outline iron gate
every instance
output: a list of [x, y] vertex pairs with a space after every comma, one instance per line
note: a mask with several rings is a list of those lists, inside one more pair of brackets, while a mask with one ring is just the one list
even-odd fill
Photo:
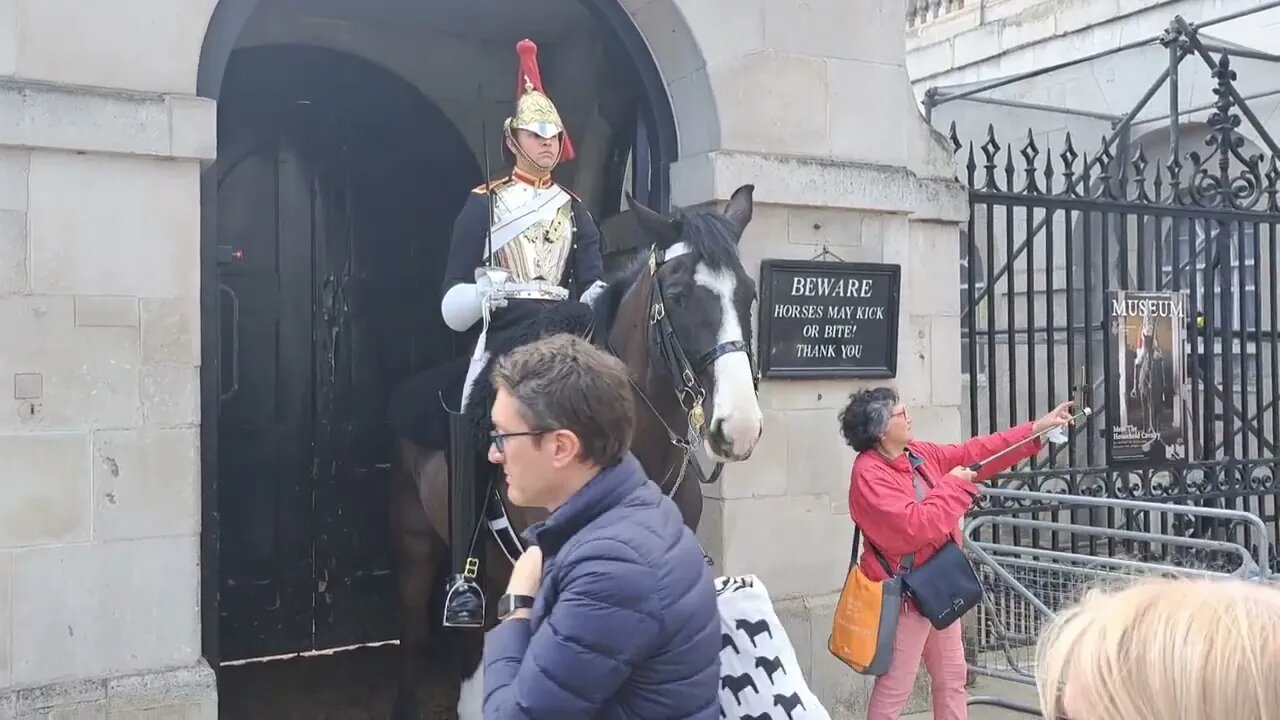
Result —
[[[1063, 521], [1180, 535], [1225, 536], [1248, 547], [1275, 542], [1279, 531], [1276, 443], [1280, 430], [1280, 345], [1277, 341], [1277, 227], [1280, 223], [1280, 151], [1235, 86], [1236, 75], [1225, 49], [1204, 43], [1193, 28], [1177, 17], [1161, 42], [1169, 51], [1170, 65], [1130, 114], [1115, 122], [1097, 152], [1082, 152], [1068, 133], [1059, 149], [1039, 148], [1032, 133], [1011, 143], [990, 125], [984, 142], [962, 144], [952, 123], [950, 138], [970, 190], [971, 213], [962, 243], [961, 363], [966, 382], [963, 414], [969, 435], [986, 434], [1037, 417], [1068, 397], [1095, 410], [1064, 445], [1053, 446], [1023, 470], [1002, 475], [999, 487], [1203, 505], [1247, 511], [1263, 519], [1269, 538], [1247, 528], [1220, 526], [1144, 527], [1170, 518], [1116, 510], [1061, 510]], [[1181, 291], [1186, 302], [1177, 345], [1146, 353], [1186, 372], [1187, 382], [1178, 396], [1178, 413], [1165, 412], [1160, 443], [1176, 448], [1173, 461], [1120, 465], [1109, 460], [1103, 433], [1114, 425], [1128, 394], [1111, 361], [1126, 354], [1110, 325], [1111, 291]], [[1202, 59], [1213, 77], [1215, 98], [1199, 148], [1184, 148], [1180, 138], [1177, 81], [1179, 63], [1192, 56]], [[1166, 557], [1172, 550], [1125, 541], [1100, 542], [1096, 535], [1026, 531], [1026, 537], [991, 537], [994, 542], [1087, 552], [1092, 555]], [[1129, 145], [1131, 120], [1167, 80], [1172, 87], [1170, 142], [1160, 163], [1149, 159], [1157, 149]], [[1240, 125], [1247, 121], [1263, 152], [1248, 153]], [[1002, 513], [1013, 509], [988, 498], [978, 513]], [[1049, 506], [1039, 519], [1052, 519], [1056, 510]], [[1155, 377], [1177, 380], [1172, 371]]]

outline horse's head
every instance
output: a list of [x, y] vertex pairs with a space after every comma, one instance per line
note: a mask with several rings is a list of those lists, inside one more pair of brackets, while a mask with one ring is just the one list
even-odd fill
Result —
[[640, 229], [651, 246], [636, 271], [637, 275], [623, 302], [635, 302], [636, 311], [643, 310], [652, 329], [658, 363], [664, 366], [695, 431], [704, 437], [708, 453], [719, 462], [742, 461], [751, 455], [762, 433], [762, 415], [756, 396], [756, 378], [751, 353], [751, 314], [757, 286], [742, 267], [737, 244], [752, 215], [752, 185], [745, 185], [734, 192], [724, 211], [681, 211], [664, 216], [627, 197]]

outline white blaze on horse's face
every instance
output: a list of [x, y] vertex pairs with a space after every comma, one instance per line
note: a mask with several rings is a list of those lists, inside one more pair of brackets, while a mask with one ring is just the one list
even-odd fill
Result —
[[[714, 385], [706, 447], [712, 458], [721, 462], [745, 461], [752, 453], [762, 433], [762, 415], [755, 392], [753, 375], [749, 355], [743, 352], [730, 352], [719, 356], [713, 363]], [[745, 341], [745, 335], [734, 303], [737, 284], [735, 273], [728, 268], [711, 270], [701, 261], [695, 269], [694, 282], [712, 291], [720, 302], [721, 325], [718, 331], [717, 344]]]

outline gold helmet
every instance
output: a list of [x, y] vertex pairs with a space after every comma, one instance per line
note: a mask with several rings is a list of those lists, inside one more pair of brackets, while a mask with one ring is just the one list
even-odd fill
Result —
[[566, 129], [557, 109], [543, 88], [537, 58], [537, 45], [529, 39], [523, 39], [515, 46], [520, 60], [519, 65], [515, 114], [504, 122], [504, 126], [507, 136], [514, 138], [514, 129], [524, 129], [545, 138], [562, 135], [560, 162], [572, 160], [575, 154]]

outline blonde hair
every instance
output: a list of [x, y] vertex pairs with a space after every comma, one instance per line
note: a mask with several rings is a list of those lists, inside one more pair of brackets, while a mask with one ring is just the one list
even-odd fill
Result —
[[1072, 708], [1088, 708], [1087, 720], [1280, 720], [1280, 587], [1233, 579], [1143, 579], [1125, 588], [1092, 590], [1078, 604], [1056, 617], [1042, 637], [1037, 652], [1041, 710], [1045, 718], [1064, 717], [1063, 696], [1070, 695]]

